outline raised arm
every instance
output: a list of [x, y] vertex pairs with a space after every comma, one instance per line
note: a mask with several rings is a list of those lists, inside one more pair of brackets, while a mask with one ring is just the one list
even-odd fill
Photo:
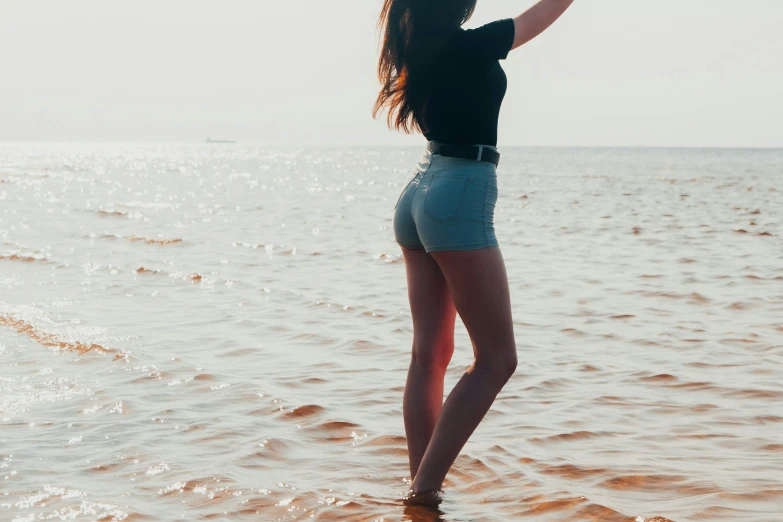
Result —
[[515, 36], [511, 49], [514, 49], [528, 42], [540, 34], [559, 18], [575, 0], [541, 0], [528, 10], [514, 18], [515, 30]]

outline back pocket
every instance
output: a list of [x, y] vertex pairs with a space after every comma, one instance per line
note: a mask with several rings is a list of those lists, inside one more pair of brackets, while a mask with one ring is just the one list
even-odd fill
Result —
[[429, 184], [424, 203], [424, 212], [434, 220], [439, 222], [443, 222], [455, 219], [458, 217], [460, 207], [470, 178], [456, 177], [451, 177], [440, 175], [434, 175]]

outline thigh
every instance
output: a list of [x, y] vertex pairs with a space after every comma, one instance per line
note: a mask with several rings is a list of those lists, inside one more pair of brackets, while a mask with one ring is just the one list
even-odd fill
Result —
[[504, 260], [499, 246], [470, 250], [434, 252], [430, 254], [437, 262], [447, 283], [452, 300], [473, 342], [477, 358], [495, 351], [516, 349], [511, 309], [510, 294]]
[[437, 262], [423, 250], [403, 248], [407, 276], [408, 290], [414, 329], [414, 346], [416, 350], [422, 351], [421, 355], [433, 355], [436, 351], [449, 358], [453, 349], [456, 312], [446, 280]]

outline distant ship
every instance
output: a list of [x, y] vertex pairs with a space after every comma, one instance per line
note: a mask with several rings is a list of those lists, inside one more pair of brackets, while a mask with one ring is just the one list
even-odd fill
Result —
[[214, 140], [210, 138], [207, 138], [207, 143], [236, 143], [236, 141], [230, 140]]

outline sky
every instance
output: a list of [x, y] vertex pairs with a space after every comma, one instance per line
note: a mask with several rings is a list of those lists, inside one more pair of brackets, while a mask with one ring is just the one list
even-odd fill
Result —
[[[387, 129], [384, 116], [373, 121], [370, 110], [380, 87], [376, 75], [379, 41], [376, 26], [381, 0], [137, 0], [119, 3], [102, 0], [1, 0], [0, 5], [0, 141], [83, 141], [200, 142], [208, 137], [258, 143], [401, 145], [424, 143], [422, 135], [409, 136]], [[510, 82], [501, 113], [498, 145], [609, 146], [783, 147], [783, 0], [658, 0], [651, 2], [620, 0], [576, 0], [567, 13], [537, 39], [511, 52], [502, 63]], [[479, 0], [477, 11], [465, 27], [475, 27], [500, 18], [516, 16], [533, 4], [534, 0]]]

